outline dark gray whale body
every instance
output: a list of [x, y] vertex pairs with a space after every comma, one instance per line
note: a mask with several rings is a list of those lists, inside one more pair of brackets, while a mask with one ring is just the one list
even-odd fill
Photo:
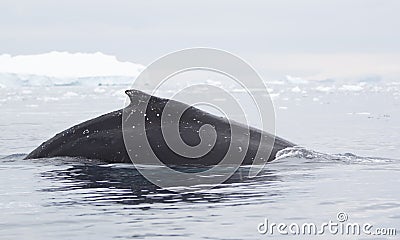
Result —
[[[132, 163], [126, 149], [122, 132], [123, 112], [124, 108], [98, 117], [79, 124], [68, 129], [58, 134], [42, 144], [28, 155], [25, 159], [44, 158], [62, 156], [77, 157], [100, 160], [111, 163]], [[188, 145], [195, 146], [200, 143], [199, 131], [200, 127], [206, 124], [212, 125], [217, 133], [216, 143], [211, 150], [205, 155], [195, 159], [182, 156], [176, 153], [169, 148], [162, 135], [160, 115], [169, 100], [151, 96], [146, 111], [145, 128], [147, 137], [152, 150], [163, 163], [169, 165], [214, 165], [219, 163], [227, 152], [231, 141], [235, 141], [239, 146], [244, 140], [236, 137], [231, 137], [231, 126], [227, 119], [210, 114], [194, 107], [190, 107], [185, 104], [174, 101], [177, 105], [188, 107], [180, 119], [179, 130], [182, 140]], [[252, 164], [260, 144], [261, 131], [250, 127], [250, 142], [242, 164]], [[295, 145], [279, 137], [275, 137], [275, 141], [270, 155], [266, 161], [272, 161], [275, 157], [277, 152], [285, 148], [294, 146]], [[150, 97], [147, 94], [136, 90], [128, 90], [126, 91], [132, 102], [138, 102], [144, 96]], [[241, 127], [241, 124], [231, 122], [237, 127]], [[267, 137], [273, 138], [275, 136], [265, 133]]]

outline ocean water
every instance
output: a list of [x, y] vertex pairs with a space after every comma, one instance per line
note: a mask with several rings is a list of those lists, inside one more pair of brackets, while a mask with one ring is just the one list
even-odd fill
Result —
[[[281, 151], [277, 160], [269, 164], [254, 178], [247, 177], [249, 167], [241, 167], [228, 181], [213, 189], [183, 194], [161, 189], [149, 182], [129, 164], [107, 164], [96, 161], [62, 158], [23, 160], [24, 156], [44, 141], [61, 131], [78, 123], [124, 106], [126, 86], [25, 86], [0, 88], [1, 131], [0, 142], [0, 239], [202, 239], [395, 239], [399, 239], [400, 229], [400, 177], [400, 86], [396, 83], [355, 83], [351, 85], [329, 83], [312, 83], [306, 84], [277, 82], [270, 85], [276, 112], [276, 130], [278, 135], [302, 146]], [[396, 229], [396, 235], [343, 234], [327, 231], [323, 234], [282, 234], [275, 230], [262, 234], [267, 219], [269, 226], [273, 223], [296, 224], [313, 223], [318, 226], [330, 221], [342, 223], [372, 224], [371, 233], [379, 228]]]

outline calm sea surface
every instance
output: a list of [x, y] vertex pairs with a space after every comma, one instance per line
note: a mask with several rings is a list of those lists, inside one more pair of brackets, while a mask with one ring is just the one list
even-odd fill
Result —
[[[150, 183], [130, 164], [107, 164], [70, 158], [58, 158], [34, 160], [22, 160], [26, 154], [53, 135], [80, 122], [122, 107], [124, 103], [123, 87], [80, 87], [76, 86], [4, 88], [0, 90], [0, 239], [129, 239], [133, 238], [162, 239], [389, 239], [398, 239], [400, 234], [400, 105], [399, 86], [367, 87], [362, 91], [349, 91], [312, 86], [294, 86], [288, 87], [277, 85], [272, 92], [275, 105], [277, 134], [303, 147], [283, 150], [278, 160], [266, 166], [256, 178], [247, 178], [248, 167], [243, 167], [225, 183], [213, 189], [190, 193], [177, 193], [161, 189]], [[330, 220], [337, 223], [371, 224], [370, 232], [380, 228], [397, 228], [397, 236], [369, 235], [362, 232], [358, 235], [334, 234], [326, 230], [324, 236], [281, 234], [275, 228], [273, 233], [260, 234], [266, 224], [276, 223], [293, 224], [314, 223], [318, 228]]]

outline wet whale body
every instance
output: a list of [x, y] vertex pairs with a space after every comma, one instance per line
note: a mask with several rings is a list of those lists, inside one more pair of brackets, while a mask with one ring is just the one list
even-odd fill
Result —
[[[228, 151], [230, 144], [237, 146], [241, 150], [241, 145], [248, 143], [240, 136], [231, 135], [233, 127], [240, 129], [247, 127], [238, 123], [230, 122], [225, 118], [216, 116], [196, 108], [177, 101], [155, 97], [137, 90], [127, 90], [126, 92], [132, 103], [125, 108], [98, 117], [79, 124], [57, 134], [52, 138], [43, 143], [37, 148], [27, 155], [25, 159], [47, 158], [63, 156], [102, 160], [109, 163], [131, 163], [131, 158], [124, 141], [123, 133], [123, 111], [135, 107], [133, 103], [138, 103], [144, 98], [149, 99], [145, 112], [146, 116], [144, 122], [147, 139], [151, 148], [160, 161], [167, 165], [217, 165], [224, 157]], [[173, 106], [186, 109], [179, 119], [179, 133], [182, 140], [189, 146], [196, 146], [201, 142], [199, 131], [204, 124], [208, 124], [212, 126], [217, 134], [214, 145], [207, 154], [194, 158], [189, 158], [173, 151], [163, 137], [161, 120], [160, 116], [168, 102], [173, 102]], [[276, 139], [270, 147], [272, 153], [263, 160], [267, 162], [274, 160], [278, 151], [295, 145], [290, 142], [255, 128], [249, 127], [249, 141], [244, 154], [243, 165], [253, 164], [262, 137]], [[132, 140], [136, 138], [134, 128], [130, 132], [125, 134], [130, 134]], [[142, 156], [142, 162], [146, 165], [146, 157]]]

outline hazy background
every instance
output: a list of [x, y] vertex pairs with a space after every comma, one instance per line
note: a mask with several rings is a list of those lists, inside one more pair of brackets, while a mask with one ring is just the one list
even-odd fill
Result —
[[146, 65], [162, 55], [179, 49], [198, 46], [220, 48], [241, 56], [256, 68], [265, 79], [281, 79], [288, 75], [314, 80], [330, 78], [352, 79], [397, 80], [400, 75], [400, 2], [395, 0], [323, 1], [317, 0], [295, 1], [254, 1], [237, 3], [233, 1], [102, 1], [95, 0], [81, 1], [28, 1], [2, 0], [0, 4], [0, 54], [27, 55], [59, 51], [92, 53], [99, 52], [117, 57], [118, 61], [126, 61]]

